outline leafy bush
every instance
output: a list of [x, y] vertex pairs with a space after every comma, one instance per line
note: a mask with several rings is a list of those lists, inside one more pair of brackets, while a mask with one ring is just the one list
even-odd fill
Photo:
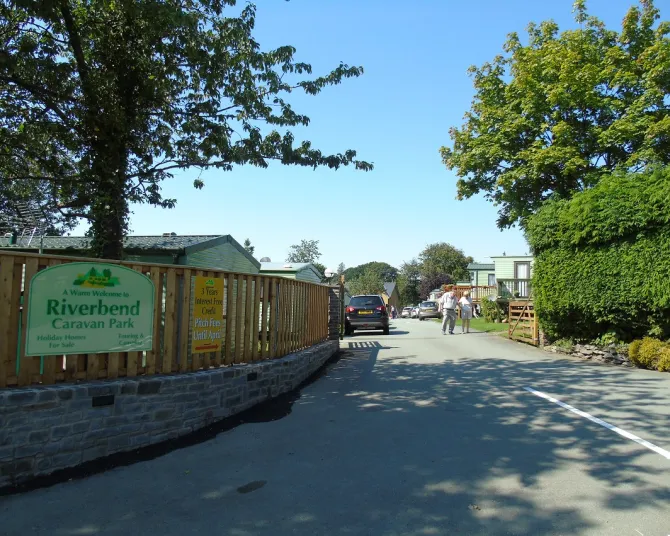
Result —
[[598, 337], [592, 341], [593, 344], [599, 346], [605, 346], [616, 345], [620, 343], [618, 335], [614, 332], [610, 331]]
[[658, 371], [664, 372], [670, 372], [670, 348], [666, 347], [661, 350], [659, 354], [659, 358], [657, 368]]
[[553, 342], [553, 346], [554, 346], [563, 350], [567, 352], [571, 352], [574, 346], [574, 341], [571, 339], [559, 339]]
[[571, 200], [553, 200], [548, 202], [527, 222], [526, 235], [535, 255], [533, 290], [536, 310], [543, 328], [549, 339], [568, 338], [593, 341], [606, 335], [614, 340], [628, 341], [650, 335], [665, 339], [670, 337], [670, 286], [667, 282], [667, 275], [670, 271], [670, 168], [647, 174], [613, 175], [605, 178], [593, 188], [577, 195]]
[[633, 363], [639, 367], [661, 371], [670, 371], [670, 344], [650, 337], [646, 337], [641, 340], [634, 341], [630, 344], [629, 351], [629, 357]]
[[481, 300], [481, 306], [482, 314], [486, 322], [492, 323], [495, 322], [500, 322], [506, 317], [506, 313], [504, 308], [497, 302], [486, 299]]

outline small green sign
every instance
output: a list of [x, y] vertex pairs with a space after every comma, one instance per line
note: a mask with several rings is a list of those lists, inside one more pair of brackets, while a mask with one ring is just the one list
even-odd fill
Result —
[[29, 297], [26, 339], [26, 356], [36, 356], [139, 351], [152, 350], [154, 315], [154, 285], [148, 277], [134, 270], [118, 265], [91, 262], [63, 264], [48, 268], [38, 273], [32, 278]]

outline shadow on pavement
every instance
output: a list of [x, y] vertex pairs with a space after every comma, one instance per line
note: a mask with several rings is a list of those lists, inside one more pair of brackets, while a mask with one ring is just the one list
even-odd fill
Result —
[[[172, 487], [155, 483], [157, 466], [148, 466], [132, 479], [117, 479], [114, 500], [108, 501], [103, 520], [88, 508], [78, 508], [75, 498], [95, 484], [90, 480], [71, 492], [63, 486], [48, 496], [65, 504], [58, 529], [47, 534], [135, 534], [160, 519], [162, 533], [172, 535], [189, 532], [227, 536], [336, 535], [424, 536], [429, 535], [563, 535], [600, 534], [605, 519], [614, 512], [636, 513], [667, 509], [670, 498], [667, 475], [649, 464], [649, 451], [539, 399], [523, 390], [526, 385], [568, 399], [617, 409], [617, 422], [643, 434], [668, 429], [668, 416], [651, 408], [667, 402], [667, 380], [618, 369], [537, 358], [521, 361], [490, 357], [467, 357], [427, 364], [411, 354], [389, 356], [388, 338], [377, 340], [343, 340], [341, 358], [317, 384], [303, 392], [293, 417], [259, 427], [241, 427], [237, 450], [224, 438], [170, 460], [180, 486]], [[600, 515], [587, 517], [579, 501], [595, 499], [578, 485], [567, 495], [552, 496], [545, 481], [578, 462], [582, 472], [601, 484]], [[15, 510], [39, 511], [45, 496], [27, 497]], [[251, 492], [240, 495], [237, 479], [241, 471]], [[119, 499], [127, 492], [144, 497], [141, 502], [125, 503]], [[635, 534], [632, 530], [610, 524], [611, 534]], [[179, 476], [187, 466], [193, 475]]]

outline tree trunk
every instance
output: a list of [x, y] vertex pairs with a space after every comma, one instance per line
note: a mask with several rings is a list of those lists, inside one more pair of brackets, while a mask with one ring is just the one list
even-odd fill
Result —
[[125, 191], [125, 178], [121, 176], [108, 175], [100, 180], [95, 201], [92, 206], [92, 221], [90, 232], [93, 238], [91, 248], [93, 256], [100, 258], [119, 260], [123, 259], [123, 240], [127, 230], [129, 209]]

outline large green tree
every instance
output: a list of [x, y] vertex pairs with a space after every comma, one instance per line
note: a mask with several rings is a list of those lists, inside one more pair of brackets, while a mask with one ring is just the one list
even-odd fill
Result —
[[358, 277], [346, 285], [352, 295], [373, 294], [382, 294], [384, 291], [384, 281], [378, 272], [372, 268], [368, 268]]
[[564, 199], [591, 187], [613, 170], [640, 170], [652, 164], [670, 163], [670, 22], [657, 23], [660, 15], [652, 0], [641, 0], [640, 5], [631, 7], [624, 19], [620, 33], [610, 29], [586, 11], [585, 0], [576, 0], [575, 11], [579, 29], [560, 32], [556, 23], [549, 21], [528, 26], [528, 41], [524, 44], [516, 33], [510, 34], [502, 53], [491, 62], [469, 69], [474, 81], [475, 97], [462, 127], [449, 130], [453, 146], [440, 148], [447, 169], [455, 169], [459, 179], [457, 184], [459, 200], [482, 192], [499, 207], [498, 226], [504, 228], [525, 220], [550, 196]]
[[398, 290], [400, 297], [400, 301], [401, 305], [405, 306], [417, 304], [420, 299], [420, 291], [419, 289], [421, 280], [420, 265], [416, 259], [412, 260], [401, 264], [397, 280]]
[[419, 260], [421, 272], [421, 278], [424, 279], [439, 275], [443, 277], [446, 275], [450, 276], [455, 281], [469, 279], [469, 272], [467, 268], [468, 264], [474, 261], [472, 257], [466, 256], [463, 251], [445, 242], [428, 244], [419, 255]]
[[433, 273], [422, 278], [420, 284], [419, 291], [421, 299], [427, 299], [429, 296], [431, 291], [442, 288], [443, 285], [453, 284], [455, 281], [451, 275], [446, 273]]
[[385, 262], [374, 261], [353, 267], [348, 268], [344, 271], [345, 279], [348, 280], [354, 280], [360, 278], [366, 271], [373, 271], [385, 282], [389, 282], [396, 281], [398, 274], [398, 269]]
[[[284, 96], [297, 89], [314, 96], [327, 86], [361, 75], [363, 68], [342, 64], [325, 76], [311, 78], [312, 66], [295, 60], [295, 49], [288, 45], [264, 52], [253, 36], [257, 9], [250, 3], [237, 10], [234, 0], [0, 0], [0, 197], [8, 198], [7, 191], [18, 181], [35, 181], [48, 193], [47, 208], [68, 220], [89, 220], [94, 254], [114, 259], [122, 256], [122, 239], [128, 228], [130, 203], [148, 203], [170, 209], [177, 201], [161, 196], [161, 182], [179, 170], [216, 168], [226, 172], [244, 163], [264, 167], [271, 161], [311, 167], [354, 165], [357, 169], [368, 170], [373, 166], [357, 159], [353, 150], [327, 156], [306, 141], [296, 143], [289, 127], [307, 125], [310, 118], [293, 110]], [[194, 185], [199, 189], [204, 185], [195, 171]]]

